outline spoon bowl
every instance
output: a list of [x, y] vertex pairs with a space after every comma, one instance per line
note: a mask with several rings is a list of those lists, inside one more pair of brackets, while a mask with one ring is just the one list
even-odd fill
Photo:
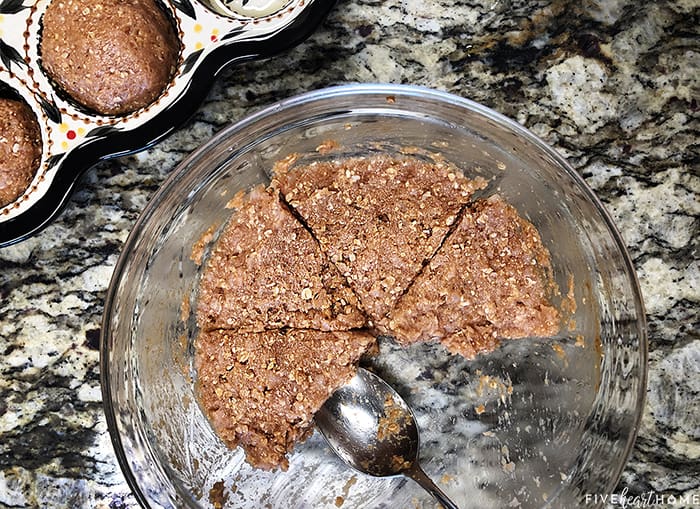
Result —
[[393, 388], [377, 375], [363, 368], [358, 368], [357, 373], [349, 383], [336, 390], [315, 416], [315, 424], [334, 452], [348, 465], [361, 472], [377, 477], [403, 475], [414, 480], [447, 509], [457, 509], [456, 505], [423, 471], [418, 463], [419, 443], [419, 431], [413, 412], [406, 402]]

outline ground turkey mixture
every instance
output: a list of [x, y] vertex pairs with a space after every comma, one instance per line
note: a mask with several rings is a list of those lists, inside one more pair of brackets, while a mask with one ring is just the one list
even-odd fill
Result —
[[358, 308], [357, 299], [339, 272], [321, 251], [318, 244], [304, 227], [280, 201], [276, 193], [257, 187], [243, 200], [221, 235], [210, 256], [200, 284], [197, 315], [198, 325], [204, 330], [225, 329], [244, 331], [259, 331], [284, 327], [323, 330], [345, 330], [364, 327], [366, 318]]
[[347, 279], [372, 321], [376, 322], [388, 313], [423, 266], [435, 253], [462, 208], [469, 200], [475, 190], [483, 186], [484, 180], [468, 180], [460, 170], [442, 162], [426, 162], [414, 157], [397, 158], [380, 155], [319, 163], [285, 172], [278, 172], [275, 182], [287, 201], [303, 219], [328, 255]]
[[550, 303], [553, 287], [549, 257], [534, 226], [518, 216], [516, 210], [497, 196], [473, 201], [473, 193], [487, 184], [482, 179], [468, 180], [458, 169], [438, 160], [380, 155], [316, 163], [295, 168], [293, 156], [276, 167], [277, 173], [270, 189], [256, 188], [236, 203], [236, 210], [206, 260], [199, 291], [197, 318], [201, 331], [195, 342], [198, 397], [215, 430], [228, 446], [242, 446], [251, 465], [267, 469], [287, 467], [286, 455], [311, 432], [314, 415], [331, 393], [351, 378], [362, 355], [373, 349], [375, 334], [387, 334], [404, 344], [420, 341], [440, 341], [451, 351], [469, 358], [497, 347], [499, 339], [553, 335], [559, 330], [559, 313]]
[[312, 429], [312, 417], [336, 388], [350, 381], [354, 375], [359, 357], [374, 344], [374, 336], [365, 332], [327, 332], [288, 329], [253, 333], [217, 330], [200, 334], [197, 341], [198, 354], [196, 358], [200, 400], [218, 434], [229, 447], [242, 446], [251, 465], [263, 469], [287, 468], [286, 455], [296, 443], [307, 437]]
[[0, 98], [0, 208], [13, 202], [25, 192], [31, 183], [40, 165], [41, 160], [42, 146], [40, 128], [35, 116], [27, 104], [17, 100]]
[[559, 328], [559, 312], [548, 301], [552, 288], [547, 284], [550, 267], [549, 253], [542, 244], [539, 234], [533, 225], [520, 217], [515, 209], [495, 195], [487, 199], [477, 201], [466, 209], [455, 231], [449, 235], [441, 249], [422, 272], [394, 309], [381, 322], [378, 328], [403, 343], [436, 340], [440, 341], [451, 351], [470, 359], [481, 352], [494, 350], [500, 338], [545, 337], [558, 333]]
[[42, 35], [40, 44], [41, 64], [51, 78], [78, 103], [98, 113], [109, 115], [121, 115], [143, 108], [158, 98], [170, 81], [179, 58], [180, 44], [172, 22], [155, 0], [52, 0], [42, 19]]

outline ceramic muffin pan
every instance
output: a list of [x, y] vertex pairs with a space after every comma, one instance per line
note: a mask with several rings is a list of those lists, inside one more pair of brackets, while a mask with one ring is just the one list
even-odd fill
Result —
[[24, 100], [35, 114], [41, 130], [42, 155], [40, 164], [29, 187], [15, 201], [0, 208], [0, 247], [19, 241], [37, 232], [57, 215], [83, 172], [101, 160], [124, 155], [143, 149], [161, 140], [192, 115], [206, 95], [215, 76], [229, 64], [245, 60], [270, 56], [297, 44], [307, 37], [325, 17], [335, 0], [157, 0], [172, 22], [180, 43], [179, 57], [173, 76], [158, 98], [145, 107], [126, 115], [104, 115], [93, 112], [77, 103], [48, 76], [41, 64], [42, 16], [52, 0], [0, 0], [0, 98]]

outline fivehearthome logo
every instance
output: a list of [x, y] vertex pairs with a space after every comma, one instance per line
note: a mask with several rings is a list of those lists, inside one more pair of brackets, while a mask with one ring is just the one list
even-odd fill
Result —
[[652, 491], [639, 494], [630, 494], [628, 488], [624, 488], [620, 493], [606, 494], [584, 494], [584, 504], [592, 506], [602, 504], [606, 506], [635, 509], [638, 508], [674, 507], [683, 508], [700, 508], [700, 493], [685, 494], [681, 495], [665, 494], [656, 493]]

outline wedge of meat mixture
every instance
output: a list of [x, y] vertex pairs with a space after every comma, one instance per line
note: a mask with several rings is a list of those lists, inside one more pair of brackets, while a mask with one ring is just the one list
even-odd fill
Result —
[[324, 251], [347, 279], [372, 322], [378, 322], [391, 310], [410, 283], [436, 251], [461, 210], [475, 190], [485, 185], [484, 179], [468, 180], [457, 168], [439, 161], [428, 161], [413, 157], [391, 157], [384, 154], [311, 164], [307, 166], [279, 170], [273, 183], [312, 231]]
[[269, 469], [280, 467], [286, 470], [288, 463], [286, 456], [295, 444], [306, 438], [312, 430], [314, 415], [336, 388], [348, 382], [354, 376], [358, 360], [375, 342], [374, 336], [363, 332], [324, 332], [309, 330], [280, 330], [251, 333], [215, 330], [199, 334], [196, 342], [197, 390], [200, 402], [220, 438], [230, 447], [242, 446], [247, 460], [254, 467]]
[[459, 224], [398, 304], [378, 325], [379, 330], [394, 337], [401, 343], [436, 340], [441, 342], [451, 351], [470, 359], [479, 353], [493, 350], [499, 343], [499, 338], [545, 337], [558, 333], [560, 325], [560, 313], [550, 302], [553, 289], [549, 254], [534, 226], [519, 216], [515, 209], [497, 195], [476, 202], [466, 210]]
[[222, 329], [235, 329], [241, 331], [260, 331], [283, 327], [324, 330], [345, 330], [365, 326], [366, 318], [358, 307], [357, 299], [336, 268], [321, 251], [318, 244], [303, 226], [278, 199], [277, 194], [259, 187], [252, 190], [232, 217], [216, 244], [206, 264], [199, 288], [197, 315], [198, 324], [203, 330]]

